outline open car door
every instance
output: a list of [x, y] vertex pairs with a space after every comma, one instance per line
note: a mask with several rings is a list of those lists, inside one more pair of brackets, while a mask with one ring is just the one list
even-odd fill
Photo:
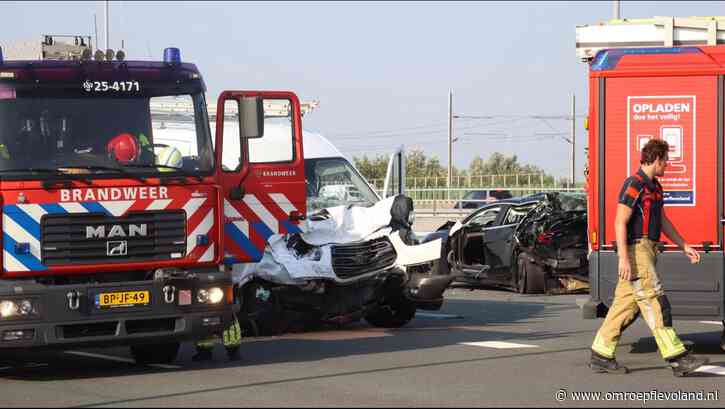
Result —
[[484, 243], [484, 253], [489, 254], [489, 260], [490, 270], [489, 276], [494, 280], [503, 283], [510, 283], [512, 268], [516, 262], [513, 257], [515, 242], [514, 236], [516, 228], [524, 217], [535, 207], [536, 203], [528, 203], [521, 205], [513, 205], [505, 207], [502, 211], [502, 216], [500, 219], [500, 224], [489, 230]]
[[405, 194], [405, 159], [404, 146], [400, 145], [391, 155], [388, 164], [384, 184], [382, 197], [385, 198], [402, 194]]
[[224, 222], [225, 264], [259, 261], [262, 257], [267, 241], [271, 235], [299, 232], [297, 225], [306, 213], [306, 199], [300, 105], [296, 94], [289, 92], [243, 91], [224, 91], [218, 99], [216, 117], [211, 120], [216, 129], [215, 143], [218, 179], [222, 189], [224, 208]]
[[486, 250], [486, 243], [490, 240], [491, 232], [491, 228], [495, 227], [501, 218], [502, 209], [506, 206], [496, 205], [483, 209], [466, 222], [462, 228], [455, 235], [454, 243], [455, 249], [452, 267], [457, 272], [467, 278], [476, 280], [488, 278], [491, 267], [490, 263], [495, 261]]

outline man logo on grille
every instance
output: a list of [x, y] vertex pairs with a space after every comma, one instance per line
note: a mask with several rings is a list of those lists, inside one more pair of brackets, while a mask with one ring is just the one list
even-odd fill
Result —
[[107, 241], [107, 256], [123, 256], [127, 255], [127, 241]]
[[[143, 237], [148, 236], [148, 224], [130, 224], [124, 229], [124, 225], [117, 225], [107, 226], [103, 225], [97, 226], [86, 226], [86, 239], [99, 238], [130, 237]], [[106, 227], [110, 227], [107, 233]]]

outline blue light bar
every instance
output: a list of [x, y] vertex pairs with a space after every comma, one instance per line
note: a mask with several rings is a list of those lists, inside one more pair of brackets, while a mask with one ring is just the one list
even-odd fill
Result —
[[0, 64], [3, 64], [3, 58], [2, 47], [0, 47]]
[[620, 59], [625, 55], [667, 54], [674, 54], [697, 53], [702, 51], [696, 47], [653, 47], [651, 48], [636, 48], [610, 49], [600, 50], [596, 55], [592, 62], [591, 69], [593, 71], [601, 71], [614, 69], [618, 64]]
[[173, 47], [169, 47], [164, 49], [164, 57], [163, 59], [164, 63], [172, 65], [177, 65], [181, 63], [180, 49]]

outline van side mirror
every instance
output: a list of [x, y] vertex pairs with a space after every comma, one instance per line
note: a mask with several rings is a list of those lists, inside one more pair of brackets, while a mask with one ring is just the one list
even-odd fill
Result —
[[239, 118], [239, 125], [241, 132], [240, 134], [241, 138], [246, 139], [261, 138], [264, 134], [264, 112], [263, 99], [260, 97], [241, 97], [239, 100], [240, 113]]

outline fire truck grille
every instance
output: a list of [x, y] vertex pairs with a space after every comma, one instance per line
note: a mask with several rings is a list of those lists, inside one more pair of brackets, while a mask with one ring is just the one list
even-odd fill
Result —
[[335, 245], [332, 248], [332, 264], [335, 274], [340, 278], [349, 278], [358, 276], [378, 270], [383, 270], [392, 266], [396, 259], [397, 255], [391, 243], [387, 238], [383, 237], [365, 242]]
[[186, 219], [185, 212], [181, 210], [171, 211], [139, 212], [118, 218], [99, 213], [77, 214], [48, 214], [41, 218], [41, 254], [43, 264], [50, 266], [80, 264], [134, 262], [183, 258], [186, 252]]

